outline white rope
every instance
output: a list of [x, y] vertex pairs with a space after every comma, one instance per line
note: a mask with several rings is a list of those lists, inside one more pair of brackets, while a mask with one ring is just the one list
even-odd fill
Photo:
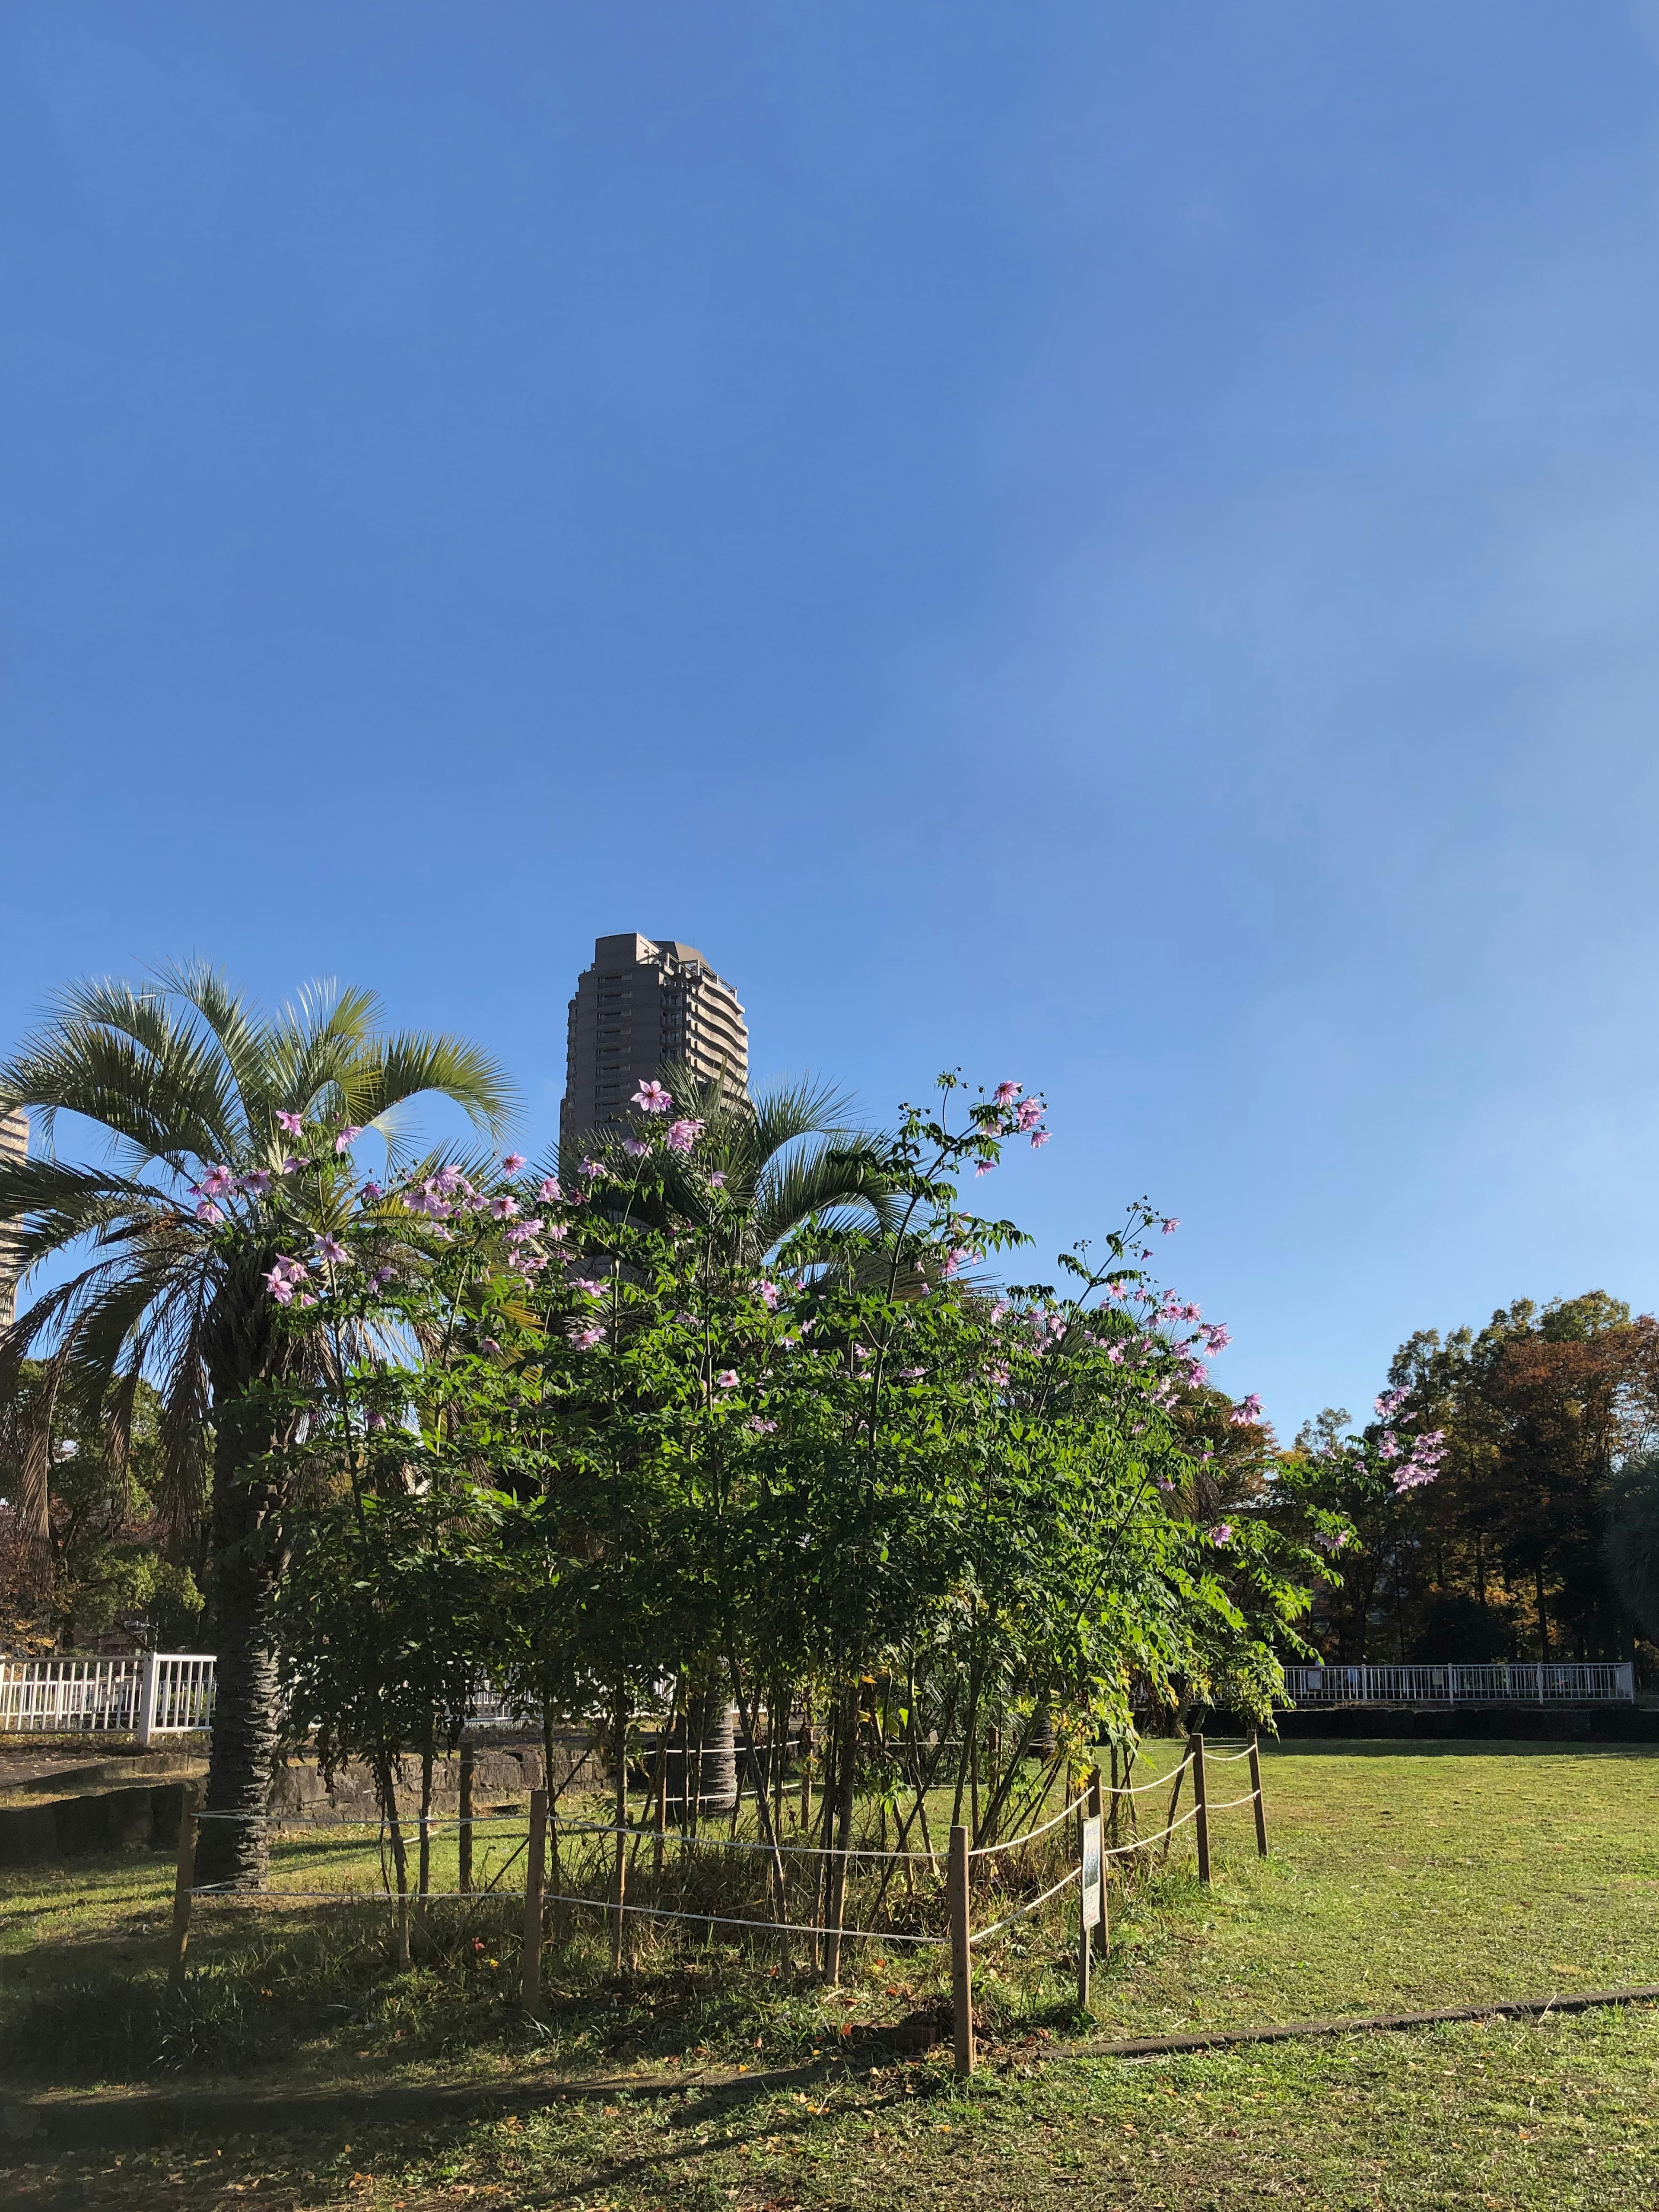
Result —
[[1115, 1788], [1109, 1784], [1103, 1784], [1103, 1796], [1131, 1796], [1152, 1791], [1172, 1784], [1178, 1775], [1184, 1771], [1188, 1762], [1183, 1759], [1181, 1765], [1175, 1770], [1143, 1784], [1131, 1786], [1125, 1784]]
[[1194, 1806], [1164, 1829], [1130, 1844], [1111, 1848], [1103, 1852], [1103, 1856], [1126, 1856], [1146, 1848], [1174, 1832], [1196, 1817], [1199, 1808]]
[[999, 1934], [1034, 1913], [1044, 1904], [1081, 1876], [1082, 1869], [1080, 1866], [1073, 1869], [1060, 1880], [1035, 1899], [1021, 1905], [1008, 1916], [969, 1936], [970, 1948]]
[[1251, 1791], [1240, 1798], [1218, 1803], [1207, 1803], [1206, 1809], [1212, 1813], [1234, 1808], [1255, 1802], [1258, 1792]]
[[[624, 1903], [620, 1909], [624, 1912], [675, 1920], [754, 1929], [770, 1933], [799, 1932], [811, 1935], [835, 1936], [890, 1943], [934, 1946], [947, 1945], [949, 1937], [927, 1935], [913, 1935], [812, 1924], [742, 1918], [722, 1915], [697, 1913]], [[619, 1909], [613, 1900], [596, 1899], [547, 1893], [543, 1902], [581, 1905], [608, 1914]]]
[[1211, 1753], [1206, 1745], [1206, 1764], [1218, 1764], [1234, 1763], [1237, 1760], [1248, 1757], [1252, 1747], [1247, 1744], [1240, 1750], [1224, 1754]]
[[[990, 1856], [1017, 1848], [1042, 1836], [1069, 1817], [1086, 1801], [1082, 1795], [1067, 1803], [1058, 1814], [1038, 1828], [1027, 1832], [1023, 1835], [994, 1845], [976, 1848], [969, 1851], [969, 1857], [973, 1858]], [[906, 1854], [920, 1856], [927, 1854]]]

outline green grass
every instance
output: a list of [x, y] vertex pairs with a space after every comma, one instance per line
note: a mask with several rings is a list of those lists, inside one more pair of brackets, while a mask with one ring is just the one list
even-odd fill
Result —
[[[617, 2094], [497, 2121], [190, 2143], [162, 2151], [15, 2159], [1, 2193], [21, 2207], [276, 2203], [286, 2206], [654, 2208], [1042, 2207], [1091, 2192], [1105, 2206], [1160, 2212], [1285, 2203], [1336, 2207], [1652, 2208], [1659, 2194], [1652, 2137], [1659, 2014], [1646, 2008], [1127, 2063], [1089, 2054], [1089, 2040], [1186, 2027], [1412, 2008], [1659, 1978], [1659, 1753], [1645, 1747], [1390, 1745], [1275, 1749], [1265, 1760], [1273, 1857], [1257, 1862], [1247, 1809], [1219, 1816], [1214, 1886], [1203, 1891], [1186, 1860], [1114, 1905], [1113, 1954], [1097, 1972], [1092, 2021], [1079, 2021], [1068, 1994], [1072, 1911], [1019, 1930], [981, 1961], [986, 2067], [962, 2094], [939, 2053], [909, 2059], [866, 2039], [881, 2023], [927, 2010], [941, 1992], [942, 1960], [866, 1956], [850, 1990], [829, 1993], [775, 1961], [647, 1942], [639, 1974], [612, 1982], [596, 1936], [549, 1957], [550, 2034], [526, 2033], [483, 1962], [507, 1948], [476, 1953], [456, 1923], [454, 1948], [410, 1974], [393, 1974], [362, 1910], [306, 1927], [203, 1924], [198, 2015], [141, 2067], [115, 2062], [140, 2046], [106, 2031], [94, 2076], [206, 2084], [228, 2069], [249, 2084], [346, 2080], [503, 2081], [550, 2074], [684, 2075], [685, 2089], [666, 2099]], [[13, 2056], [51, 2047], [52, 2026], [110, 2021], [112, 1990], [152, 1990], [168, 1870], [138, 1858], [0, 1881], [0, 2030]], [[824, 2054], [797, 2083], [731, 2100], [698, 2085], [699, 2072], [803, 2062]], [[1232, 1796], [1242, 1763], [1212, 1778], [1214, 1797]]]

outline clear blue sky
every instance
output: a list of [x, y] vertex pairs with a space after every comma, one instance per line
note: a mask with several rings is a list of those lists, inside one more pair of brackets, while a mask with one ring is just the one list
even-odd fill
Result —
[[1659, 11], [1596, 0], [1143, 4], [457, 4], [12, 3], [0, 16], [0, 816], [4, 821], [0, 1038], [10, 1042], [60, 978], [198, 951], [271, 996], [319, 972], [375, 983], [398, 1019], [467, 1029], [516, 1071], [532, 1146], [556, 1126], [567, 994], [597, 933], [635, 928], [698, 943], [748, 1005], [758, 1074], [821, 1069], [881, 1109], [948, 1063], [1048, 1087], [1055, 1141], [988, 1184], [1053, 1249], [1145, 1189], [1185, 1224], [1158, 1257], [1236, 1339], [1218, 1374], [1288, 1428], [1328, 1401], [1364, 1407], [1403, 1333], [1591, 1285], [1659, 1303], [1659, 1046], [1652, 1021], [1659, 889]]

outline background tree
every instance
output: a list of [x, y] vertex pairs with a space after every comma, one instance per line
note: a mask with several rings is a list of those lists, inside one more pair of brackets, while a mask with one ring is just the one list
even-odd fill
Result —
[[[203, 1600], [188, 1550], [167, 1543], [155, 1511], [155, 1496], [163, 1472], [157, 1394], [142, 1379], [135, 1392], [127, 1434], [118, 1452], [98, 1407], [95, 1379], [75, 1371], [55, 1393], [49, 1414], [40, 1401], [50, 1382], [42, 1363], [26, 1361], [0, 1415], [0, 1636], [11, 1649], [73, 1650], [112, 1631], [148, 1649], [188, 1650], [199, 1632]], [[38, 1512], [28, 1521], [12, 1502], [37, 1486], [30, 1455], [44, 1462], [46, 1499], [43, 1528]]]

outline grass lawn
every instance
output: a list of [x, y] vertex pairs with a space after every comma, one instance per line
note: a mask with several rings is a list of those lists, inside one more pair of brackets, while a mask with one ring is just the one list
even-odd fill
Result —
[[[143, 1856], [0, 1879], [0, 2031], [14, 2094], [78, 2077], [208, 2089], [236, 2067], [240, 2087], [357, 2080], [416, 2084], [602, 2073], [622, 2088], [492, 2121], [431, 2121], [239, 2138], [210, 2132], [155, 2150], [39, 2154], [16, 2145], [0, 2197], [21, 2207], [233, 2203], [613, 2209], [1048, 2205], [1091, 2191], [1103, 2206], [1166, 2212], [1282, 2201], [1318, 2206], [1643, 2207], [1657, 2203], [1659, 2013], [1644, 2008], [1127, 2063], [1090, 2053], [1091, 2041], [1188, 2027], [1446, 2005], [1659, 1978], [1659, 1749], [1396, 1743], [1275, 1748], [1264, 1759], [1273, 1857], [1256, 1861], [1248, 1809], [1220, 1816], [1213, 1887], [1201, 1890], [1187, 1861], [1115, 1905], [1112, 1958], [1097, 1972], [1091, 2021], [1067, 2002], [1071, 1920], [1028, 1924], [980, 1961], [986, 2066], [963, 2094], [940, 2053], [908, 2057], [866, 2039], [879, 2023], [927, 2010], [942, 1989], [943, 1959], [866, 1954], [852, 1989], [836, 1994], [757, 1960], [732, 1973], [717, 1954], [652, 1948], [631, 1984], [613, 1984], [594, 1940], [549, 1957], [550, 2033], [534, 2037], [514, 2019], [486, 1951], [454, 1950], [449, 1966], [392, 1975], [376, 1935], [342, 1925], [326, 1942], [202, 1913], [200, 2017], [161, 2047], [108, 2025], [143, 1999], [163, 1927], [168, 1869]], [[711, 2087], [715, 2074], [799, 2063], [799, 2078], [766, 2088]], [[667, 2097], [643, 2093], [676, 2069], [685, 2084]]]

